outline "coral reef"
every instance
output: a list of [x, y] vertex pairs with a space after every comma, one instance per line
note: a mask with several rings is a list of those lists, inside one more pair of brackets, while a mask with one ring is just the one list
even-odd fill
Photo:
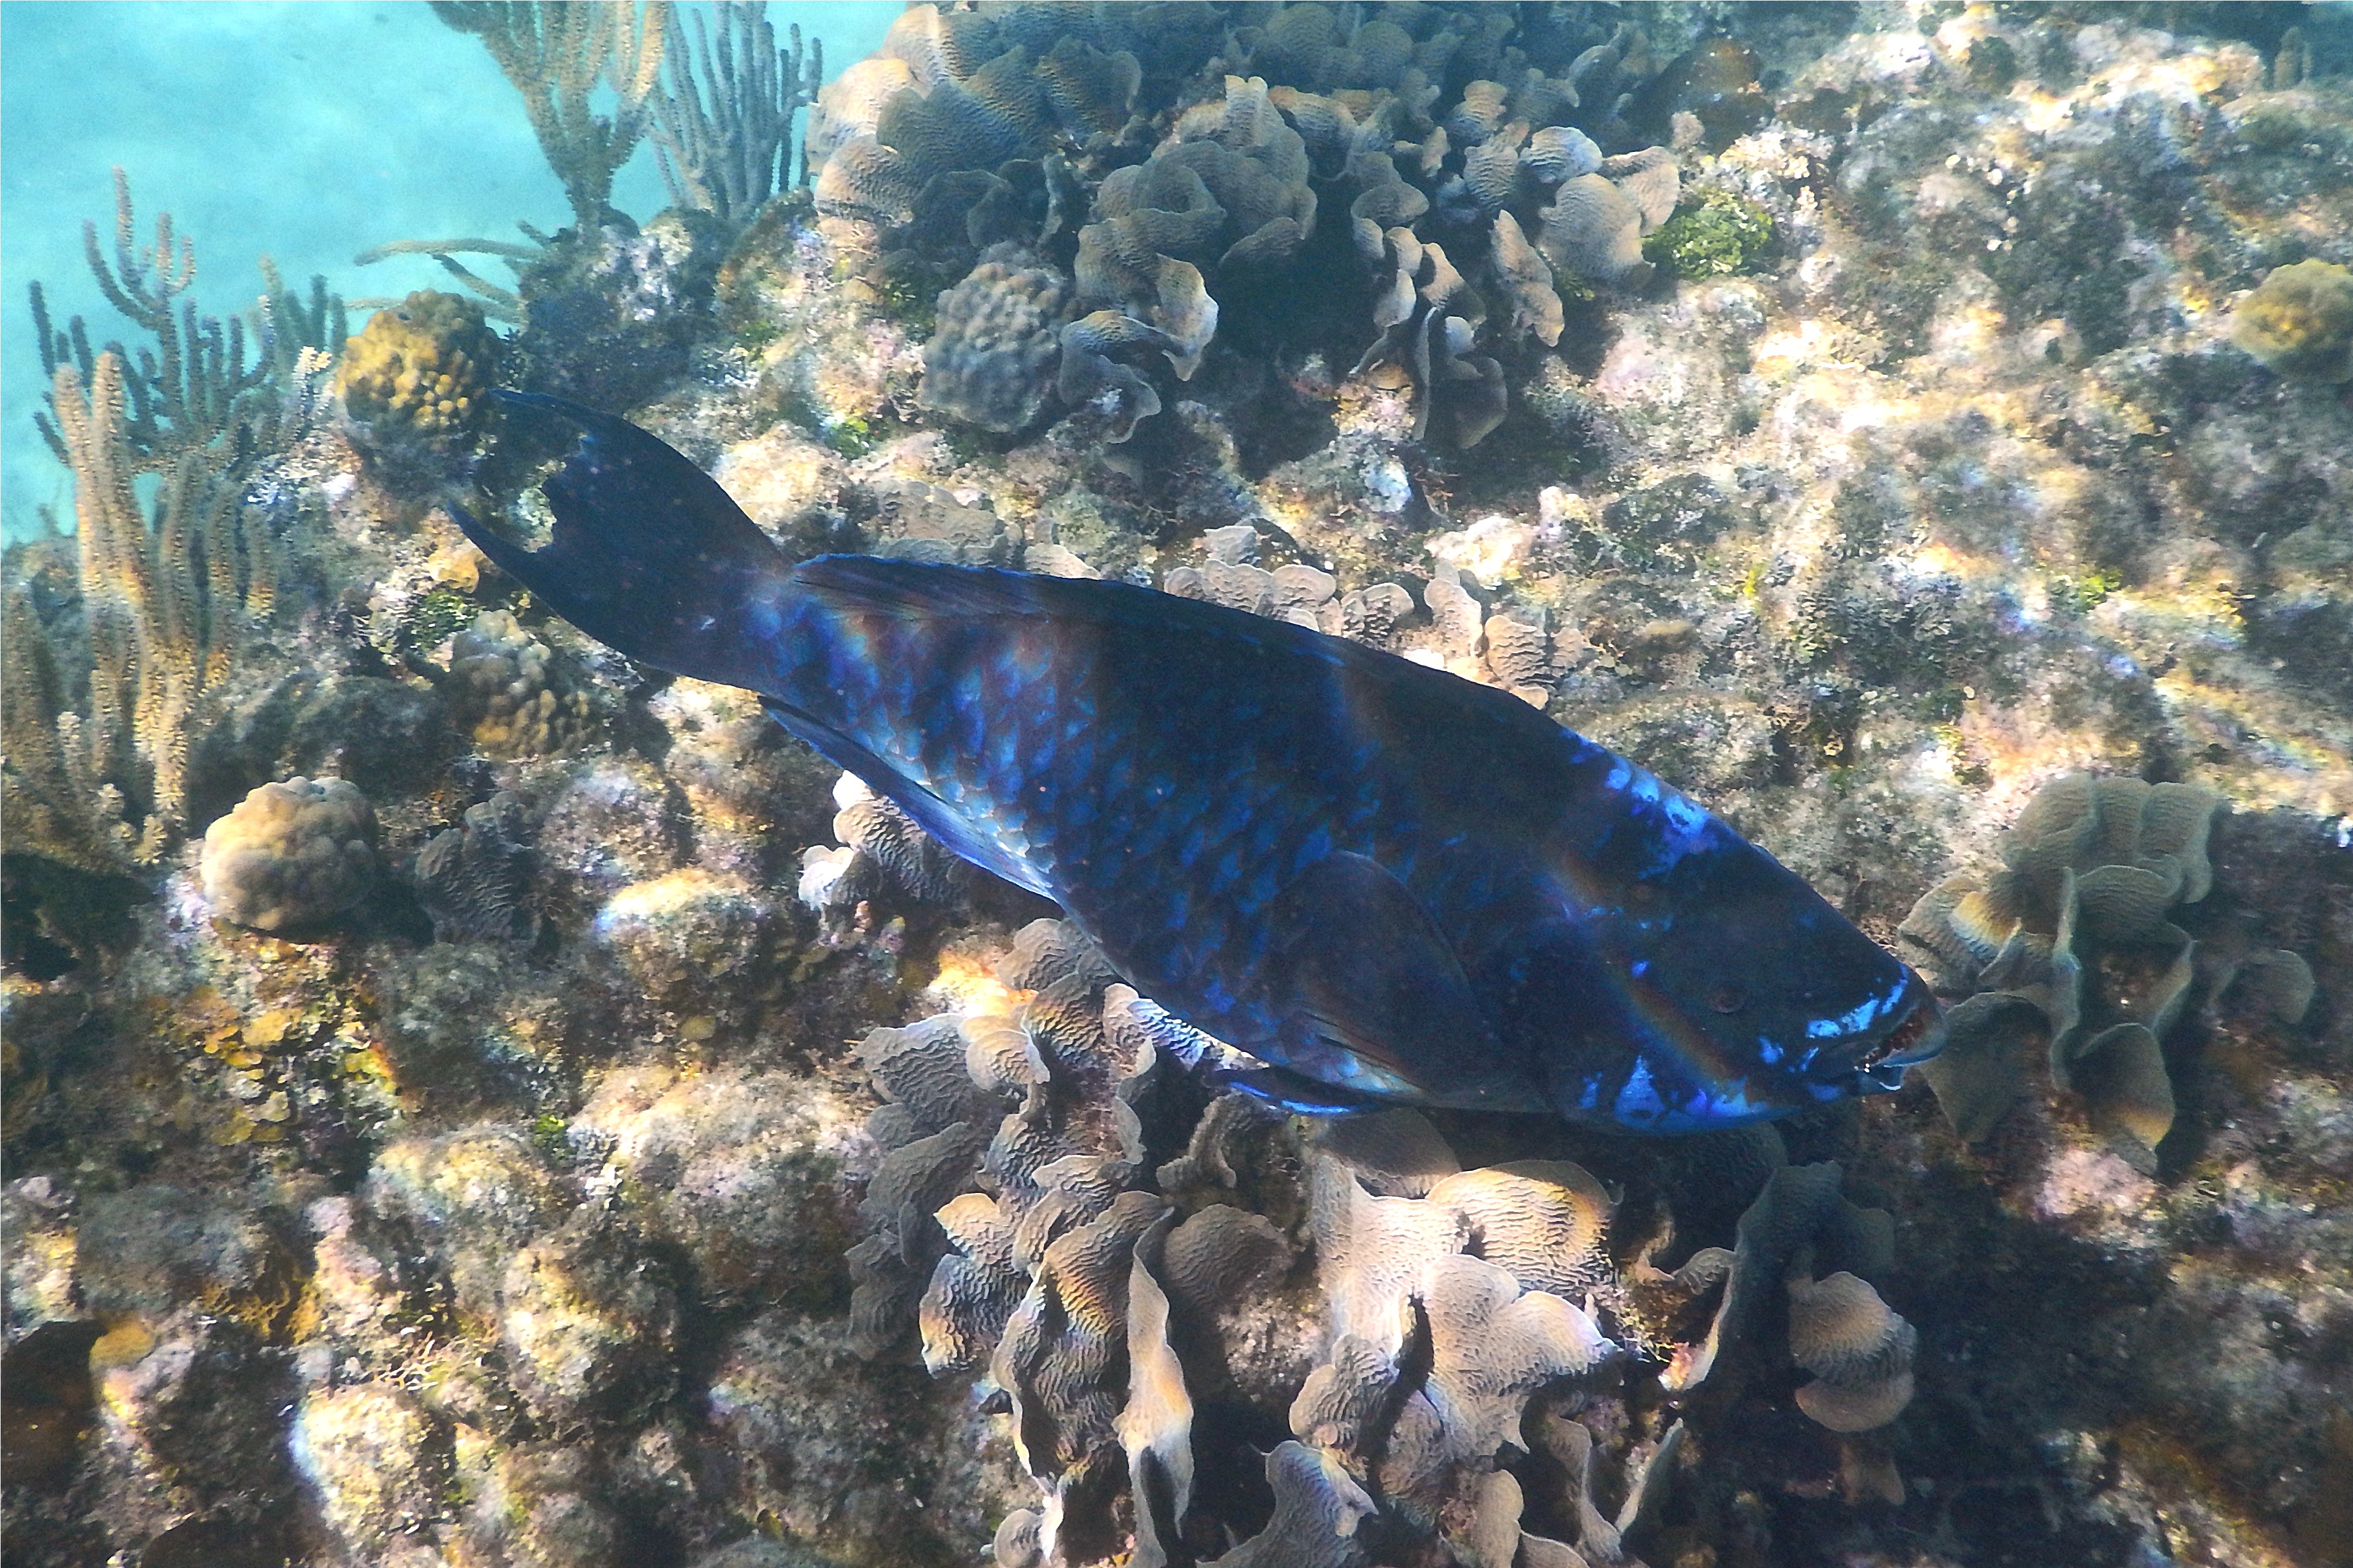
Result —
[[[501, 376], [625, 412], [702, 463], [796, 558], [841, 550], [1130, 581], [1348, 636], [1504, 689], [1697, 795], [1945, 987], [1952, 1043], [1900, 1093], [1721, 1136], [1628, 1142], [1470, 1112], [1297, 1120], [1223, 1089], [1228, 1058], [1109, 974], [1036, 900], [973, 871], [766, 721], [754, 696], [635, 668], [534, 606], [322, 407], [344, 330], [269, 273], [250, 316], [204, 317], [180, 233], [119, 210], [92, 234], [98, 289], [130, 327], [40, 320], [78, 527], [6, 555], [0, 974], [0, 1553], [16, 1562], [913, 1566], [1050, 1563], [2300, 1565], [2351, 1555], [2353, 1056], [2353, 431], [2330, 315], [2353, 226], [2353, 96], [2341, 23], [2261, 7], [1343, 6], [916, 6], [813, 108], [807, 199], [786, 191], [774, 121], [727, 128], [713, 84], [790, 94], [789, 56], [733, 11], [669, 93], [700, 95], [723, 171], [670, 155], [682, 205], [515, 246]], [[435, 461], [471, 510], [537, 537], [543, 452], [492, 419]]]
[[[1663, 146], [1608, 158], [1567, 119], [1580, 109], [1578, 83], [1619, 57], [1600, 43], [1568, 60], [1565, 37], [1528, 37], [1441, 8], [1345, 23], [1323, 6], [1296, 6], [1230, 34], [1220, 97], [1172, 100], [1141, 59], [1169, 53], [1176, 40], [1152, 32], [1166, 8], [1101, 11], [1035, 60], [1019, 15], [944, 14], [919, 5], [896, 22], [883, 49], [821, 92], [809, 142], [823, 162], [814, 192], [821, 213], [923, 237], [934, 205], [962, 219], [947, 248], [1000, 229], [1033, 170], [1046, 190], [1010, 226], [1034, 250], [1017, 292], [1038, 296], [1064, 275], [1087, 319], [1063, 328], [1057, 392], [1071, 410], [1100, 405], [1118, 443], [1166, 400], [1118, 351], [1141, 347], [1165, 353], [1178, 381], [1191, 380], [1227, 312], [1303, 284], [1361, 298], [1370, 275], [1373, 337], [1355, 374], [1394, 363], [1421, 391], [1414, 437], [1424, 437], [1442, 392], [1460, 408], [1437, 427], [1454, 446], [1472, 446], [1501, 422], [1508, 399], [1501, 364], [1474, 350], [1489, 310], [1466, 277], [1490, 275], [1513, 306], [1505, 331], [1556, 343], [1563, 327], [1555, 271], [1637, 288], [1651, 274], [1640, 244], [1676, 206], [1675, 157]], [[980, 300], [1013, 286], [1000, 263], [987, 262], [941, 298], [950, 312], [926, 351], [936, 361], [961, 364]], [[927, 405], [989, 429], [1010, 433], [1038, 416], [1029, 399], [969, 401], [953, 393]], [[1320, 205], [1345, 201], [1355, 258], [1314, 244]], [[1144, 161], [1105, 164], [1114, 147], [1141, 146], [1147, 131], [1159, 138]], [[1017, 364], [1048, 352], [1040, 342], [999, 373], [1022, 386], [1040, 380]], [[1075, 158], [1048, 145], [1059, 124]], [[1446, 81], [1459, 82], [1460, 101], [1441, 108]], [[1469, 74], [1472, 61], [1514, 83]]]

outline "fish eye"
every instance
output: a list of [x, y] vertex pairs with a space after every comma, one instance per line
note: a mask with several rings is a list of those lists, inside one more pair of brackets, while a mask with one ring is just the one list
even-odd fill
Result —
[[1736, 984], [1725, 981], [1714, 987], [1708, 997], [1709, 1005], [1718, 1013], [1730, 1014], [1739, 1011], [1745, 1001], [1745, 992]]

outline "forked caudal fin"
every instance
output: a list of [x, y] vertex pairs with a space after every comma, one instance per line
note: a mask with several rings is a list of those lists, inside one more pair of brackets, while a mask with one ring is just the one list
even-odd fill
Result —
[[534, 552], [503, 538], [454, 503], [449, 509], [468, 536], [490, 559], [580, 629], [636, 660], [692, 678], [763, 691], [775, 686], [776, 653], [772, 637], [788, 586], [790, 563], [717, 483], [676, 449], [623, 420], [563, 399], [497, 389], [501, 402], [574, 425], [581, 432], [575, 450], [542, 488], [555, 518], [551, 542]]

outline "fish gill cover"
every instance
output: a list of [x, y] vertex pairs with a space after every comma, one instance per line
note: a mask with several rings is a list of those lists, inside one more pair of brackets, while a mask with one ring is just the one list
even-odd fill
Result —
[[[2353, 207], [2343, 25], [2331, 10], [1303, 6], [915, 10], [815, 116], [807, 193], [778, 129], [823, 73], [739, 6], [700, 38], [683, 12], [448, 7], [499, 54], [575, 207], [560, 233], [414, 242], [454, 263], [452, 294], [369, 325], [277, 281], [258, 315], [192, 274], [149, 189], [96, 232], [96, 278], [47, 279], [42, 324], [78, 531], [10, 550], [5, 664], [5, 1552], [11, 1562], [529, 1563], [1293, 1563], [2331, 1562], [2348, 1554], [2347, 1122], [2353, 426], [2334, 367]], [[1963, 1026], [1933, 1088], [1696, 1139], [1636, 1142], [1459, 1110], [1300, 1121], [1214, 1089], [1219, 1058], [1069, 932], [782, 734], [745, 693], [637, 668], [580, 636], [466, 543], [447, 502], [531, 538], [554, 443], [481, 409], [488, 374], [631, 417], [708, 468], [794, 559], [836, 551], [1133, 582], [1359, 640], [1495, 687], [1694, 792], [1933, 978]], [[679, 205], [637, 222], [598, 180], [625, 133], [660, 138]], [[199, 234], [207, 258], [269, 240]]]

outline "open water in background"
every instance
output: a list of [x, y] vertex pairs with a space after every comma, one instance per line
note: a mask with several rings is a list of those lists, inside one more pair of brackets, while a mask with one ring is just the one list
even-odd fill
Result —
[[[448, 29], [418, 0], [8, 0], [0, 5], [0, 533], [12, 540], [40, 530], [39, 507], [69, 520], [72, 487], [32, 423], [46, 388], [26, 300], [26, 283], [41, 280], [58, 325], [77, 311], [89, 318], [94, 341], [137, 337], [107, 306], [84, 262], [82, 223], [95, 219], [111, 254], [113, 221], [112, 165], [128, 171], [143, 247], [163, 210], [195, 244], [199, 272], [189, 295], [205, 313], [223, 317], [251, 303], [262, 288], [255, 259], [267, 252], [299, 294], [315, 273], [347, 299], [456, 286], [428, 257], [402, 257], [361, 269], [351, 258], [364, 248], [398, 238], [518, 237], [518, 219], [550, 233], [571, 221], [560, 183], [547, 167], [516, 94], [478, 38]], [[828, 76], [874, 50], [900, 7], [887, 3], [770, 4], [767, 16], [781, 37], [791, 24], [824, 42]], [[613, 205], [642, 222], [668, 204], [649, 143], [617, 178]], [[503, 263], [482, 258], [476, 268], [493, 281], [512, 282]]]

